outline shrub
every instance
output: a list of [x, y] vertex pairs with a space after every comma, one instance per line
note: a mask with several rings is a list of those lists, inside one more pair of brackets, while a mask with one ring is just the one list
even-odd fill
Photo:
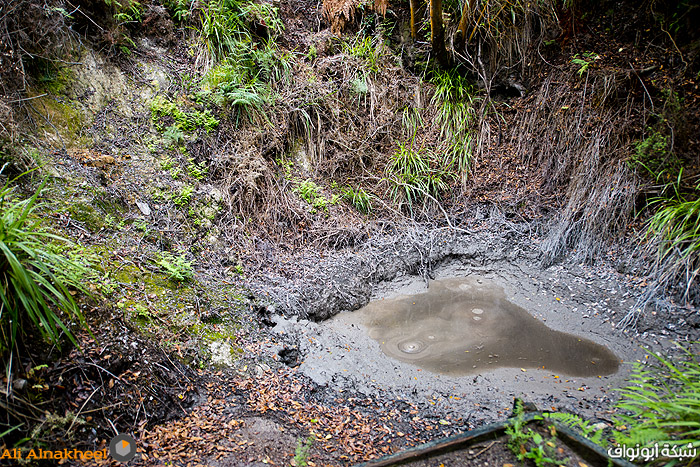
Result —
[[70, 288], [88, 294], [81, 281], [89, 272], [89, 268], [77, 261], [64, 256], [53, 245], [73, 246], [68, 240], [43, 229], [34, 212], [42, 205], [38, 200], [44, 184], [28, 199], [18, 200], [8, 182], [0, 192], [0, 307], [1, 341], [4, 351], [13, 348], [18, 335], [26, 331], [27, 320], [38, 328], [44, 338], [59, 346], [62, 332], [75, 344], [75, 339], [60, 315], [62, 311], [67, 318], [86, 326], [84, 318], [71, 293]]

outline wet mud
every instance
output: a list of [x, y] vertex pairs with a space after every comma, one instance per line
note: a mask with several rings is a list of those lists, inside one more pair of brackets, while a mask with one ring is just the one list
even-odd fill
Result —
[[457, 376], [475, 374], [501, 367], [522, 368], [539, 368], [570, 376], [602, 376], [615, 373], [619, 366], [619, 358], [602, 345], [581, 337], [551, 329], [522, 308], [507, 300], [502, 287], [491, 281], [475, 277], [467, 277], [430, 281], [427, 292], [374, 301], [353, 314], [353, 319], [367, 328], [370, 337], [379, 343], [383, 352], [390, 357], [432, 372]]
[[393, 406], [403, 400], [421, 407], [420, 417], [434, 417], [435, 421], [466, 420], [473, 427], [500, 419], [510, 413], [515, 397], [534, 403], [539, 409], [568, 411], [590, 419], [607, 420], [619, 393], [613, 389], [626, 386], [633, 364], [648, 358], [643, 346], [659, 352], [673, 347], [672, 339], [688, 340], [674, 331], [682, 328], [682, 313], [674, 314], [670, 320], [640, 333], [620, 329], [619, 322], [637, 301], [640, 290], [612, 265], [589, 265], [567, 262], [543, 269], [536, 243], [520, 240], [506, 228], [472, 234], [408, 231], [404, 239], [373, 237], [364, 247], [331, 255], [298, 255], [293, 262], [303, 273], [286, 277], [269, 273], [252, 288], [267, 291], [271, 304], [264, 309], [273, 325], [267, 350], [275, 360], [284, 362], [315, 383], [322, 392], [337, 395], [354, 394]]
[[[462, 417], [475, 426], [501, 418], [510, 412], [515, 397], [532, 402], [539, 408], [565, 410], [590, 418], [604, 418], [617, 397], [615, 388], [623, 386], [634, 362], [644, 358], [640, 337], [624, 333], [616, 327], [617, 318], [635, 302], [635, 294], [619, 281], [615, 273], [577, 266], [555, 266], [547, 269], [519, 254], [519, 258], [487, 254], [453, 256], [433, 266], [433, 280], [427, 282], [424, 276], [398, 272], [394, 278], [373, 284], [366, 303], [353, 309], [339, 309], [335, 317], [319, 322], [292, 316], [273, 315], [275, 339], [270, 351], [282, 355], [295, 354], [293, 366], [315, 383], [336, 393], [356, 392], [377, 400], [404, 400], [421, 405], [438, 417]], [[459, 358], [447, 359], [450, 347]], [[434, 354], [429, 348], [434, 345], [443, 350]], [[394, 305], [403, 304], [403, 310], [390, 310]], [[430, 296], [436, 294], [441, 298], [432, 303]]]

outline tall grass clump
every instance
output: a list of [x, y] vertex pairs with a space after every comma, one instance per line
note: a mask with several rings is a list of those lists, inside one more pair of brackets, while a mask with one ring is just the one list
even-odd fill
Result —
[[411, 209], [414, 204], [422, 203], [431, 198], [436, 201], [441, 194], [449, 189], [450, 182], [455, 176], [441, 167], [439, 161], [435, 161], [430, 151], [415, 146], [413, 140], [409, 143], [399, 143], [398, 147], [391, 157], [385, 169], [385, 175], [391, 186], [390, 191], [392, 198], [400, 205], [406, 205]]
[[360, 212], [363, 214], [369, 214], [372, 210], [372, 205], [370, 195], [361, 187], [354, 188], [350, 186], [348, 186], [342, 190], [342, 197], [356, 208]]
[[215, 60], [220, 61], [227, 57], [236, 55], [242, 44], [252, 44], [255, 35], [251, 32], [251, 25], [258, 24], [266, 28], [268, 36], [273, 39], [282, 33], [284, 28], [276, 7], [268, 3], [257, 3], [238, 0], [211, 0], [202, 3], [198, 10], [200, 25], [200, 34], [209, 53]]
[[700, 364], [695, 353], [679, 345], [684, 357], [675, 362], [651, 352], [648, 353], [657, 361], [645, 367], [640, 363], [636, 363], [628, 386], [619, 390], [622, 396], [616, 407], [626, 413], [617, 416], [616, 424], [626, 428], [615, 433], [616, 441], [620, 444], [650, 446], [657, 442], [686, 446], [690, 443], [694, 448], [700, 448]]
[[[666, 198], [657, 198], [651, 203], [660, 206], [648, 222], [646, 234], [651, 240], [650, 245], [656, 248], [655, 266], [659, 272], [659, 283], [663, 285], [678, 281], [685, 285], [684, 298], [688, 295], [691, 286], [700, 272], [700, 198], [694, 199], [688, 199], [688, 195], [684, 195], [676, 188], [674, 196]], [[700, 190], [700, 185], [695, 188], [695, 196]], [[678, 184], [681, 182], [679, 174]]]
[[76, 321], [85, 327], [85, 319], [72, 295], [71, 290], [88, 293], [82, 282], [90, 271], [85, 265], [64, 255], [56, 245], [73, 246], [64, 238], [46, 231], [40, 224], [36, 212], [41, 205], [38, 199], [44, 184], [28, 199], [18, 199], [8, 182], [0, 192], [0, 341], [3, 354], [13, 349], [18, 337], [28, 331], [28, 324], [34, 325], [45, 339], [59, 345], [62, 333], [66, 335], [73, 344], [77, 342], [67, 326], [67, 321]]
[[359, 34], [352, 39], [348, 40], [342, 42], [342, 49], [345, 54], [360, 59], [363, 63], [366, 70], [372, 73], [378, 73], [379, 67], [382, 56], [382, 48], [381, 39], [376, 39], [371, 36], [363, 36]]
[[435, 91], [431, 102], [437, 109], [436, 122], [440, 128], [440, 135], [441, 141], [440, 152], [443, 156], [443, 165], [457, 172], [464, 183], [471, 164], [473, 151], [476, 139], [474, 130], [479, 120], [477, 112], [474, 106], [476, 91], [473, 84], [456, 70], [437, 70], [434, 76]]

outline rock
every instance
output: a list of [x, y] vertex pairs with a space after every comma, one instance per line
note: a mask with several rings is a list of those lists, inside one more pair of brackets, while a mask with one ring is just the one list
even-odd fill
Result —
[[25, 388], [27, 384], [27, 380], [25, 379], [17, 379], [13, 381], [13, 389], [18, 390], [16, 391], [21, 391]]
[[144, 202], [139, 201], [135, 201], [135, 203], [143, 215], [148, 216], [151, 214], [151, 210], [148, 204]]

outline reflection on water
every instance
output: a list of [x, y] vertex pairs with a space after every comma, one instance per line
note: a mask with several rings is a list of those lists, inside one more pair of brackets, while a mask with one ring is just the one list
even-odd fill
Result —
[[550, 329], [523, 309], [507, 300], [502, 288], [485, 280], [474, 278], [459, 278], [431, 282], [426, 293], [372, 302], [357, 312], [361, 320], [368, 328], [371, 337], [380, 343], [385, 354], [433, 372], [455, 375], [471, 374], [498, 367], [539, 368], [573, 376], [600, 376], [616, 373], [619, 363], [618, 358], [608, 349], [587, 339]]

